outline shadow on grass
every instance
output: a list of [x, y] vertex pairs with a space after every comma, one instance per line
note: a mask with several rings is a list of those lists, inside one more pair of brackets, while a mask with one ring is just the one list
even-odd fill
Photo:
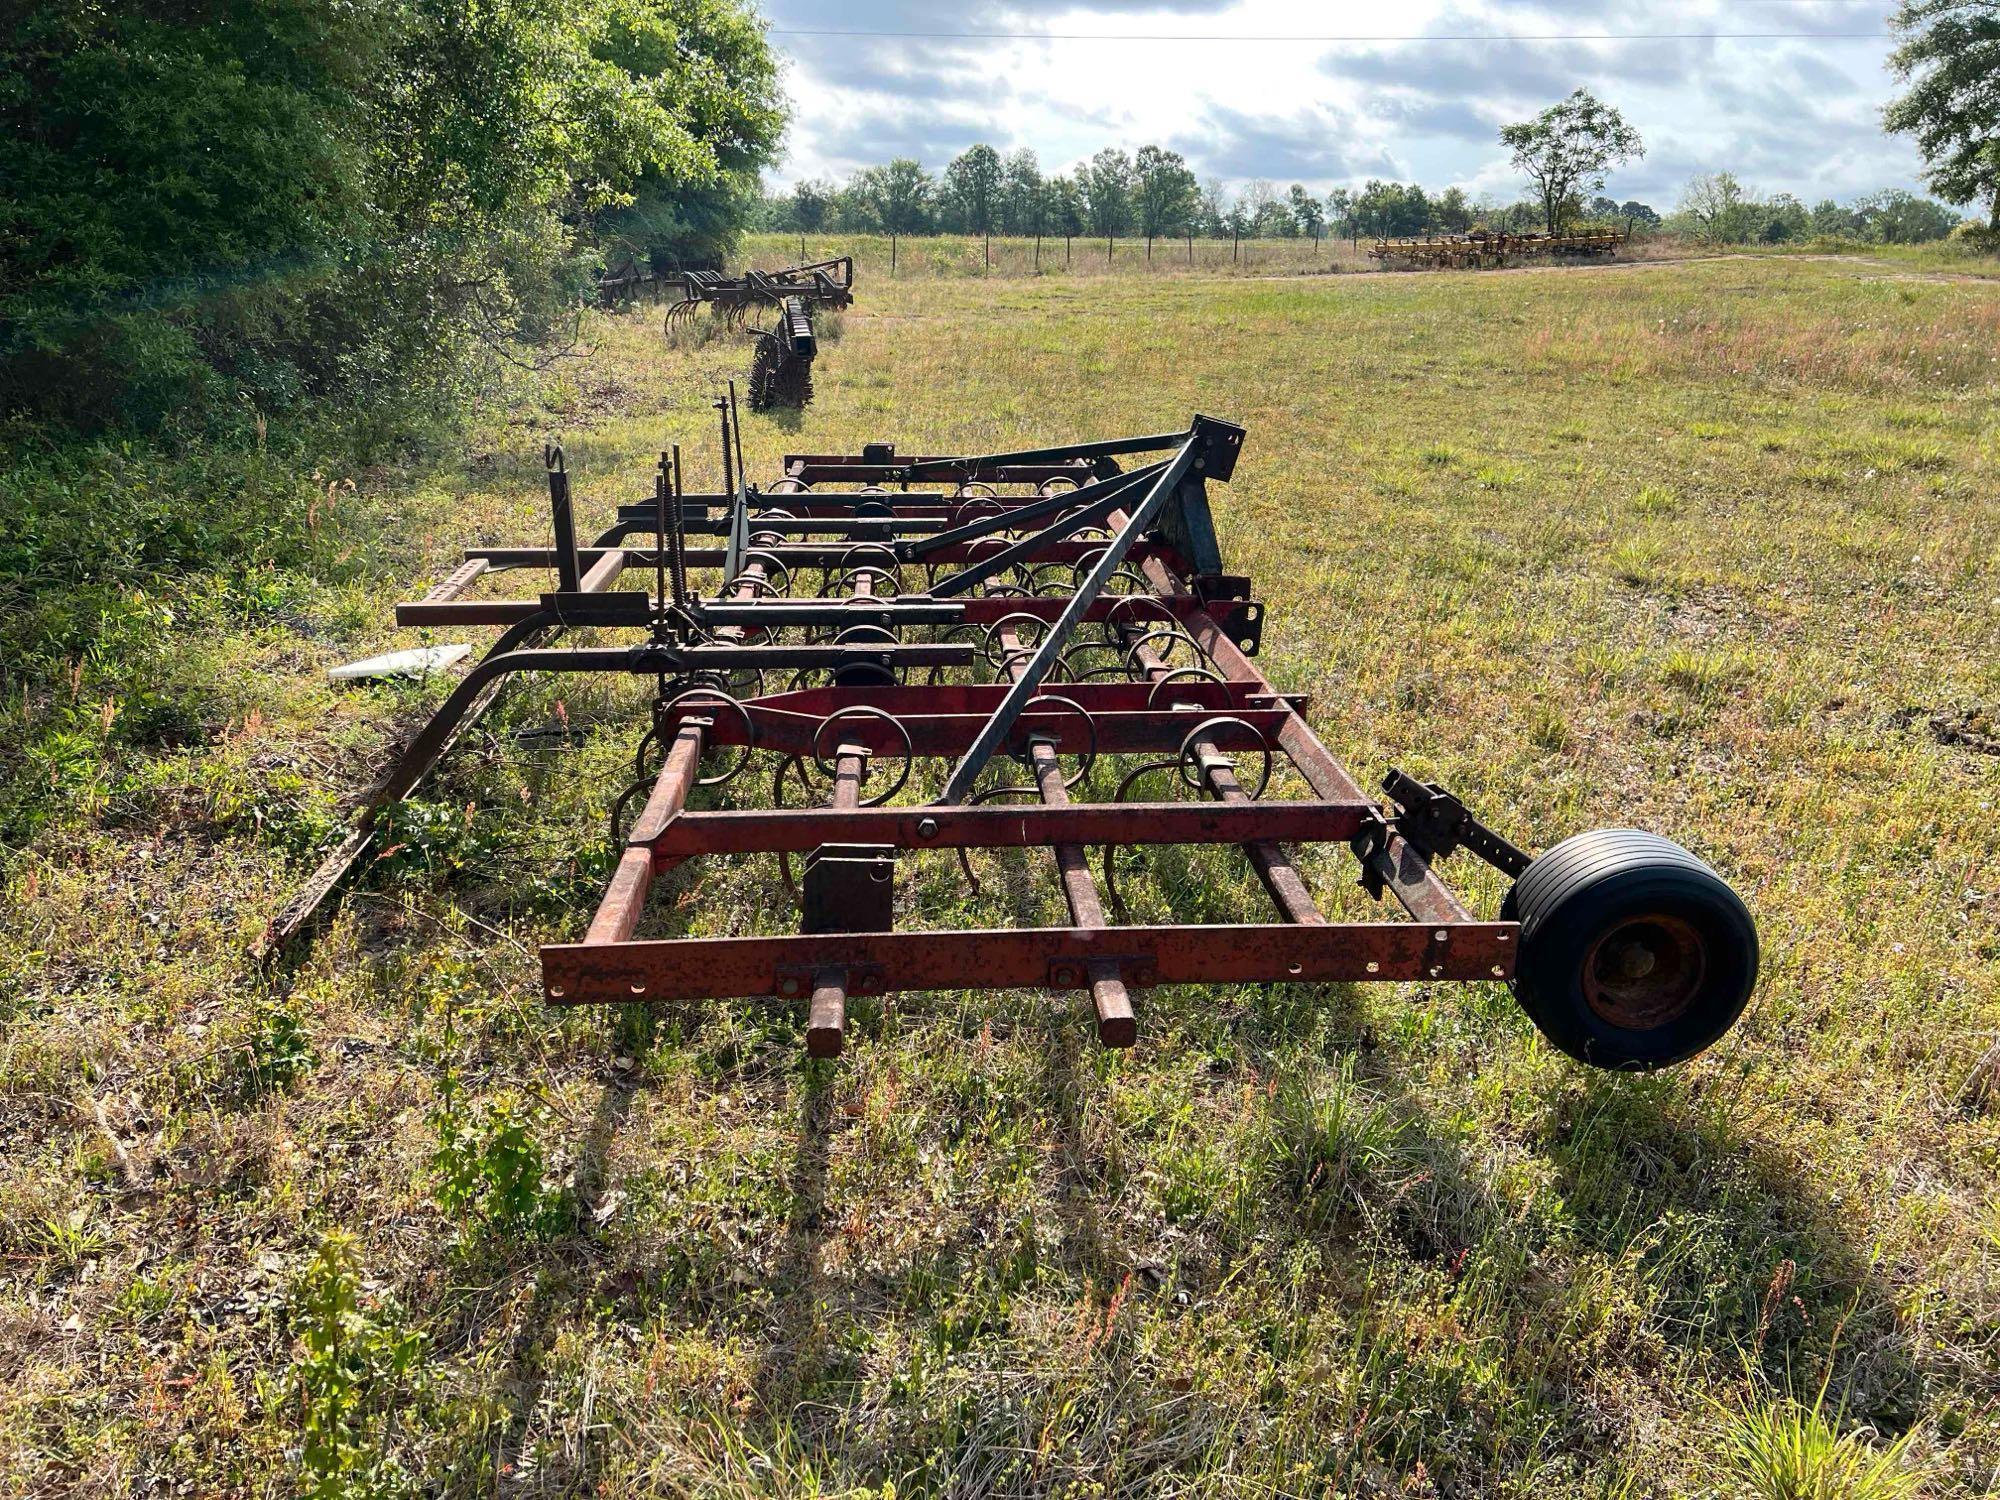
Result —
[[[727, 1418], [755, 1441], [792, 1445], [891, 1474], [914, 1474], [918, 1444], [948, 1444], [954, 1472], [1011, 1450], [1025, 1415], [1081, 1398], [1107, 1425], [1076, 1433], [1075, 1465], [1116, 1464], [1108, 1435], [1132, 1404], [1165, 1403], [1212, 1447], [1174, 1462], [1247, 1461], [1261, 1444], [1297, 1455], [1336, 1423], [1352, 1435], [1345, 1457], [1412, 1473], [1419, 1460], [1447, 1493], [1498, 1474], [1619, 1462], [1630, 1435], [1605, 1407], [1605, 1385], [1650, 1369], [1725, 1383], [1739, 1378], [1746, 1356], [1785, 1386], [1811, 1388], [1825, 1370], [1851, 1418], [1894, 1432], [1915, 1419], [1921, 1380], [1892, 1303], [1831, 1203], [1675, 1077], [1565, 1079], [1527, 1144], [1551, 1183], [1527, 1209], [1434, 1113], [1420, 1086], [1373, 1046], [1352, 989], [1281, 985], [1212, 1020], [1236, 1038], [1239, 1066], [1282, 1089], [1289, 1071], [1343, 1077], [1383, 1119], [1389, 1155], [1352, 1167], [1348, 1185], [1329, 1195], [1253, 1143], [1224, 1166], [1251, 1180], [1247, 1220], [1192, 1232], [1189, 1257], [1163, 1247], [1134, 1215], [1134, 1178], [1104, 1157], [1105, 1125], [1090, 1118], [1099, 1081], [1080, 1012], [1068, 1008], [1038, 1032], [1039, 1061], [1023, 1081], [1054, 1143], [1038, 1175], [1059, 1232], [1025, 1272], [1019, 1243], [974, 1216], [897, 1264], [829, 1282], [817, 1263], [839, 1208], [828, 1201], [836, 1068], [810, 1063], [796, 1077], [797, 1129], [779, 1159], [731, 1169], [782, 1173], [771, 1253], [728, 1250], [690, 1270], [684, 1245], [647, 1246], [632, 1257], [598, 1248], [591, 1228], [540, 1249], [534, 1306], [515, 1338], [501, 1401], [509, 1413], [498, 1462], [514, 1463], [574, 1415], [539, 1416], [554, 1331], [607, 1319], [725, 1335], [745, 1356], [749, 1404]], [[1296, 1386], [1249, 1416], [1187, 1392], [1178, 1359], [1180, 1307], [1218, 1307], [1249, 1262], [1313, 1267], [1267, 1335], [1281, 1344], [1302, 1329], [1350, 1329], [1349, 1375]], [[1079, 1298], [1106, 1318], [1124, 1300], [1162, 1348], [1157, 1369], [1127, 1356], [1114, 1337], [974, 1428], [925, 1414], [934, 1342], [969, 1372], [1020, 1358], [1006, 1306], [1019, 1296]], [[579, 1203], [597, 1197], [608, 1145], [631, 1109], [631, 1088], [608, 1086], [578, 1154]], [[913, 1362], [882, 1389], [861, 1377], [857, 1351], [895, 1327]], [[1411, 1338], [1409, 1319], [1431, 1317], [1465, 1355]], [[567, 1479], [586, 1486], [596, 1461], [586, 1444]], [[949, 1388], [957, 1405], [982, 1388], [970, 1373]], [[1161, 1029], [1189, 1024], [1162, 1011]]]
[[1592, 1073], [1562, 1099], [1543, 1145], [1581, 1240], [1611, 1259], [1633, 1259], [1658, 1289], [1659, 1322], [1672, 1340], [1719, 1363], [1723, 1374], [1739, 1373], [1745, 1359], [1779, 1384], [1808, 1394], [1830, 1375], [1829, 1398], [1852, 1418], [1892, 1434], [1906, 1430], [1917, 1418], [1923, 1381], [1891, 1290], [1876, 1276], [1865, 1247], [1854, 1240], [1837, 1203], [1800, 1178], [1791, 1159], [1751, 1136], [1671, 1074], [1631, 1078]]
[[[1907, 1331], [1835, 1202], [1733, 1122], [1696, 1074], [1629, 1077], [1566, 1069], [1543, 1098], [1525, 1100], [1525, 1160], [1542, 1184], [1528, 1193], [1504, 1181], [1511, 1153], [1476, 1157], [1420, 1079], [1374, 1042], [1357, 988], [1279, 985], [1187, 1006], [1169, 991], [1142, 998], [1142, 1047], [1155, 1039], [1271, 1087], [1258, 1130], [1281, 1131], [1276, 1092], [1306, 1073], [1354, 1088], [1362, 1111], [1379, 1111], [1380, 1156], [1359, 1155], [1331, 1195], [1251, 1136], [1224, 1137], [1222, 1176], [1243, 1178], [1242, 1222], [1198, 1227], [1170, 1249], [1131, 1211], [1145, 1194], [1106, 1152], [1090, 1107], [1104, 1086], [1087, 1054], [1087, 1002], [1031, 1029], [1039, 1051], [1014, 1103], [1044, 1119], [1054, 1148], [1035, 1171], [1060, 1234], [1025, 1272], [1020, 1242], [973, 1218], [890, 1266], [830, 1280], [818, 1265], [827, 1231], [834, 1087], [845, 1064], [807, 1064], [793, 1076], [798, 1125], [781, 1164], [748, 1160], [731, 1172], [783, 1174], [738, 1253], [676, 1227], [631, 1255], [601, 1252], [590, 1229], [542, 1250], [533, 1310], [514, 1341], [501, 1463], [516, 1462], [537, 1434], [551, 1331], [606, 1318], [723, 1335], [746, 1355], [751, 1404], [732, 1417], [747, 1432], [898, 1474], [917, 1458], [909, 1443], [949, 1443], [954, 1464], [981, 1465], [1021, 1437], [1009, 1424], [1083, 1393], [1094, 1412], [1166, 1402], [1216, 1446], [1187, 1461], [1235, 1463], [1238, 1444], [1297, 1455], [1340, 1422], [1353, 1435], [1346, 1455], [1477, 1490], [1499, 1473], [1619, 1463], [1630, 1437], [1605, 1406], [1606, 1383], [1647, 1377], [1729, 1384], [1749, 1361], [1787, 1388], [1813, 1390], [1822, 1374], [1850, 1417], [1893, 1433], [1916, 1420], [1922, 1383]], [[1306, 1310], [1288, 1329], [1341, 1327], [1356, 1339], [1345, 1373], [1232, 1412], [1174, 1384], [1179, 1306], [1214, 1306], [1246, 1267], [1312, 1266], [1296, 1293]], [[1169, 1354], [1161, 1370], [1142, 1370], [1098, 1349], [1077, 1367], [1050, 1374], [993, 1424], [962, 1428], [924, 1414], [930, 1344], [973, 1369], [1015, 1339], [1006, 1309], [1016, 1295], [1077, 1298], [1108, 1315], [1127, 1288]], [[1243, 920], [1243, 901], [1265, 899], [1168, 848], [1132, 883], [1170, 886], [1179, 920]], [[595, 1200], [609, 1142], [630, 1109], [631, 1089], [609, 1087], [579, 1151], [578, 1202]], [[914, 1364], [881, 1389], [861, 1378], [858, 1351], [892, 1328]], [[1031, 918], [1034, 886], [996, 859], [986, 901]], [[1409, 1319], [1433, 1317], [1465, 1357], [1411, 1342]], [[1079, 1433], [1078, 1464], [1096, 1463], [1103, 1432]], [[940, 1015], [928, 1023], [950, 1045], [967, 1045]], [[693, 1007], [690, 1027], [719, 1024], [716, 1009]]]
[[786, 1219], [780, 1255], [762, 1282], [775, 1301], [752, 1384], [766, 1404], [810, 1378], [810, 1368], [817, 1365], [816, 1315], [824, 1299], [817, 1258], [825, 1231], [832, 1108], [832, 1082], [835, 1063], [808, 1062], [801, 1073], [798, 1132], [789, 1167]]
[[537, 1434], [535, 1417], [545, 1391], [551, 1342], [558, 1328], [583, 1321], [602, 1292], [605, 1273], [592, 1212], [604, 1189], [605, 1166], [614, 1138], [629, 1116], [638, 1087], [636, 1072], [624, 1071], [604, 1086], [580, 1143], [569, 1186], [577, 1217], [575, 1230], [543, 1247], [535, 1258], [535, 1285], [532, 1304], [510, 1342], [500, 1398], [506, 1415], [500, 1433], [492, 1445], [494, 1493], [505, 1494], [540, 1486], [538, 1477], [515, 1482], [515, 1476], [536, 1476], [537, 1466], [523, 1463]]
[[[1508, 1466], [1617, 1461], [1629, 1434], [1607, 1417], [1605, 1381], [1648, 1370], [1730, 1386], [1750, 1367], [1808, 1399], [1823, 1379], [1846, 1418], [1895, 1435], [1917, 1420], [1923, 1383], [1910, 1334], [1835, 1201], [1804, 1181], [1775, 1149], [1746, 1135], [1684, 1075], [1626, 1076], [1579, 1070], [1562, 1087], [1527, 1146], [1550, 1175], [1542, 1191], [1502, 1190], [1507, 1167], [1475, 1162], [1416, 1084], [1370, 1050], [1352, 1078], [1387, 1111], [1382, 1164], [1366, 1165], [1366, 1125], [1343, 1124], [1360, 1165], [1350, 1213], [1319, 1213], [1296, 1182], [1273, 1181], [1245, 1237], [1277, 1260], [1311, 1243], [1330, 1255], [1324, 1284], [1365, 1321], [1372, 1287], [1385, 1266], [1404, 1268], [1411, 1287], [1388, 1303], [1399, 1322], [1441, 1294], [1468, 1351], [1496, 1339], [1503, 1379], [1466, 1378], [1424, 1421], [1390, 1423], [1376, 1434], [1381, 1456], [1405, 1467], [1421, 1460], [1440, 1484], [1482, 1482], [1495, 1458]], [[1240, 1019], [1237, 1033], [1261, 1073], [1282, 1068], [1300, 1053], [1258, 1022], [1297, 1017], [1298, 996], [1280, 991]], [[1456, 1466], [1449, 1451], [1462, 1431], [1481, 1432], [1486, 1456], [1477, 1460], [1460, 1444]]]

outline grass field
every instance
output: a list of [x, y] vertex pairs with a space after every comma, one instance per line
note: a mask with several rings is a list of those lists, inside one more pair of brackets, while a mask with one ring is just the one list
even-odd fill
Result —
[[[667, 441], [709, 472], [715, 383], [744, 362], [737, 342], [663, 343], [650, 310], [595, 323], [586, 356], [525, 384], [447, 459], [319, 478], [295, 565], [157, 580], [110, 612], [112, 643], [7, 706], [25, 747], [8, 769], [51, 795], [8, 866], [0, 939], [0, 1494], [323, 1494], [1804, 1496], [1989, 1494], [2000, 1470], [2000, 287], [1858, 262], [1723, 259], [1505, 277], [865, 279], [803, 417], [748, 421], [750, 472], [769, 475], [780, 452], [886, 439], [941, 452], [1172, 428], [1200, 410], [1247, 424], [1245, 459], [1218, 499], [1225, 556], [1271, 603], [1263, 665], [1364, 780], [1391, 763], [1443, 782], [1533, 847], [1599, 824], [1649, 826], [1699, 851], [1745, 892], [1763, 925], [1765, 976], [1742, 1026], [1700, 1061], [1649, 1079], [1588, 1073], [1552, 1051], [1499, 988], [1446, 985], [1153, 992], [1131, 1054], [1099, 1052], [1080, 1004], [1033, 992], [915, 997], [857, 1010], [847, 1057], [807, 1064], [799, 1013], [752, 1003], [554, 1015], [539, 1001], [534, 943], [579, 931], [608, 867], [602, 817], [628, 766], [638, 701], [629, 690], [524, 685], [424, 793], [310, 953], [267, 979], [242, 954], [431, 687], [329, 688], [325, 667], [397, 643], [388, 603], [443, 575], [459, 544], [543, 536], [539, 441], [560, 432], [591, 521], [638, 493]], [[794, 920], [768, 861], [680, 876], [656, 902], [658, 931], [780, 930]], [[1054, 911], [1047, 858], [982, 856], [983, 895], [935, 856], [905, 877], [910, 918]], [[1136, 916], [1267, 910], [1235, 856], [1163, 854], [1131, 880]], [[1330, 851], [1302, 865], [1329, 912], [1367, 909]], [[1491, 912], [1501, 885], [1458, 860], [1446, 871]]]

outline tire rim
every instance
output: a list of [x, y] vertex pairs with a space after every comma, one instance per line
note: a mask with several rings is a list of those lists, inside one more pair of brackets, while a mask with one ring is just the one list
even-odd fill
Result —
[[1698, 931], [1683, 918], [1655, 912], [1626, 918], [1601, 935], [1591, 947], [1583, 964], [1583, 992], [1588, 1005], [1602, 1019], [1613, 1026], [1638, 1031], [1657, 1029], [1681, 1018], [1692, 1007], [1706, 974], [1706, 945]]

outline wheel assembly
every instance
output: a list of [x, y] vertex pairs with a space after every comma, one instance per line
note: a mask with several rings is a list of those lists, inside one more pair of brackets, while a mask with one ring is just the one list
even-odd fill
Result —
[[753, 410], [800, 409], [809, 404], [813, 396], [812, 365], [814, 351], [809, 340], [803, 347], [785, 338], [782, 332], [757, 331], [748, 383], [748, 403]]
[[1682, 1061], [1711, 1045], [1735, 1023], [1747, 1003], [1758, 972], [1759, 946], [1754, 922], [1741, 899], [1706, 863], [1663, 837], [1636, 830], [1597, 830], [1566, 839], [1532, 862], [1508, 894], [1501, 916], [1522, 926], [1512, 988], [1525, 1011], [1551, 1043], [1581, 1062], [1610, 1069], [1644, 1070]]

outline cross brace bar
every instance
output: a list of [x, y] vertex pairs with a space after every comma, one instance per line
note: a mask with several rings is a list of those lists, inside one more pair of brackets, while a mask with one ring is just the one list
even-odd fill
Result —
[[1091, 965], [1111, 961], [1127, 985], [1261, 982], [1278, 976], [1292, 982], [1503, 979], [1512, 975], [1517, 924], [1467, 923], [1434, 927], [1405, 923], [1349, 923], [1308, 926], [1255, 924], [1006, 929], [630, 941], [611, 945], [547, 945], [541, 951], [545, 992], [554, 1003], [626, 1002], [649, 996], [692, 999], [807, 995], [814, 975], [830, 965], [847, 970], [850, 993], [1019, 988], [1088, 988]]
[[823, 843], [875, 844], [907, 849], [1036, 847], [1055, 844], [1232, 844], [1263, 839], [1337, 843], [1352, 838], [1376, 812], [1372, 804], [1274, 801], [1238, 803], [1136, 803], [1006, 806], [992, 804], [953, 808], [870, 807], [848, 811], [815, 808], [684, 813], [667, 823], [649, 843], [661, 863], [698, 855], [809, 850]]

